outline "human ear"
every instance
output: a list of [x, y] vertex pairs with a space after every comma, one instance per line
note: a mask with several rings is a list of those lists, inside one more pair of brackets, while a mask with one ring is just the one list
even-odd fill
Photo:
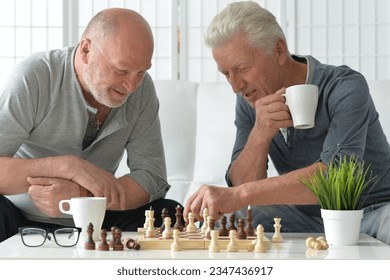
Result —
[[274, 51], [280, 65], [283, 65], [285, 62], [288, 56], [288, 51], [286, 43], [282, 38], [278, 38], [275, 45], [275, 51]]
[[91, 40], [87, 38], [83, 38], [80, 42], [79, 46], [79, 50], [81, 58], [84, 63], [88, 63], [88, 56], [90, 51], [91, 45]]

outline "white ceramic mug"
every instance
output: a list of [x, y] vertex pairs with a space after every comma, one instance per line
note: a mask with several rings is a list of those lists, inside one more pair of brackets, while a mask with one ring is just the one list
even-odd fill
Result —
[[[88, 238], [87, 228], [90, 222], [94, 226], [93, 239], [97, 242], [100, 238], [100, 233], [106, 210], [106, 198], [102, 197], [76, 197], [69, 200], [61, 200], [59, 203], [59, 208], [62, 213], [69, 214], [73, 216], [74, 223], [76, 227], [80, 227], [82, 230], [79, 242], [83, 247]], [[69, 204], [69, 210], [64, 210], [64, 204]]]
[[315, 117], [318, 101], [318, 95], [319, 97], [318, 88], [316, 85], [304, 84], [299, 84], [301, 85], [296, 85], [286, 88], [285, 94], [286, 100], [286, 104], [288, 105], [292, 118], [294, 127], [297, 129], [306, 129], [314, 127], [315, 123]]

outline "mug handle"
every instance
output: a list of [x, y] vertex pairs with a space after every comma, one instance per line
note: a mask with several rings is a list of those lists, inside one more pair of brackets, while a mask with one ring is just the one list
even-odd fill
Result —
[[287, 97], [286, 99], [286, 93], [284, 93], [280, 95], [283, 96], [285, 99], [285, 103], [288, 107]]
[[[61, 212], [67, 214], [71, 214], [71, 208], [70, 210], [71, 205], [70, 200], [61, 200], [59, 203], [59, 208]], [[69, 210], [65, 210], [63, 207], [63, 203], [64, 205], [65, 203], [69, 204]]]

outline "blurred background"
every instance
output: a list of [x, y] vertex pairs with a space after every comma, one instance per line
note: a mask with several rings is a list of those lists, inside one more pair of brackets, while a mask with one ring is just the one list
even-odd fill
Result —
[[[226, 79], [218, 72], [210, 51], [203, 43], [203, 34], [212, 18], [229, 3], [237, 1], [219, 0], [8, 0], [0, 2], [0, 37], [3, 38], [0, 47], [0, 85], [15, 64], [30, 53], [76, 45], [84, 28], [93, 15], [106, 7], [124, 7], [136, 10], [146, 18], [153, 30], [155, 42], [155, 50], [150, 75], [157, 80], [184, 80], [200, 82], [222, 81]], [[284, 30], [291, 53], [312, 55], [322, 62], [337, 65], [345, 64], [363, 73], [369, 81], [376, 80], [390, 79], [390, 0], [264, 0], [255, 1], [272, 12]]]

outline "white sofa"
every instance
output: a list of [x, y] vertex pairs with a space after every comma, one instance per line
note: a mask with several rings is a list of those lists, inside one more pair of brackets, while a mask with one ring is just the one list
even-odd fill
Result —
[[[167, 196], [183, 204], [192, 193], [203, 183], [221, 186], [226, 186], [224, 175], [229, 164], [235, 137], [235, 128], [234, 124], [236, 96], [227, 82], [201, 83], [174, 81], [156, 81], [155, 85], [160, 102], [160, 118], [167, 165], [168, 181], [172, 187]], [[390, 135], [390, 113], [387, 108], [390, 104], [390, 80], [370, 82], [370, 89], [380, 117], [386, 135]], [[125, 173], [127, 169], [124, 158], [117, 173], [118, 176]], [[277, 175], [271, 163], [268, 177]]]

